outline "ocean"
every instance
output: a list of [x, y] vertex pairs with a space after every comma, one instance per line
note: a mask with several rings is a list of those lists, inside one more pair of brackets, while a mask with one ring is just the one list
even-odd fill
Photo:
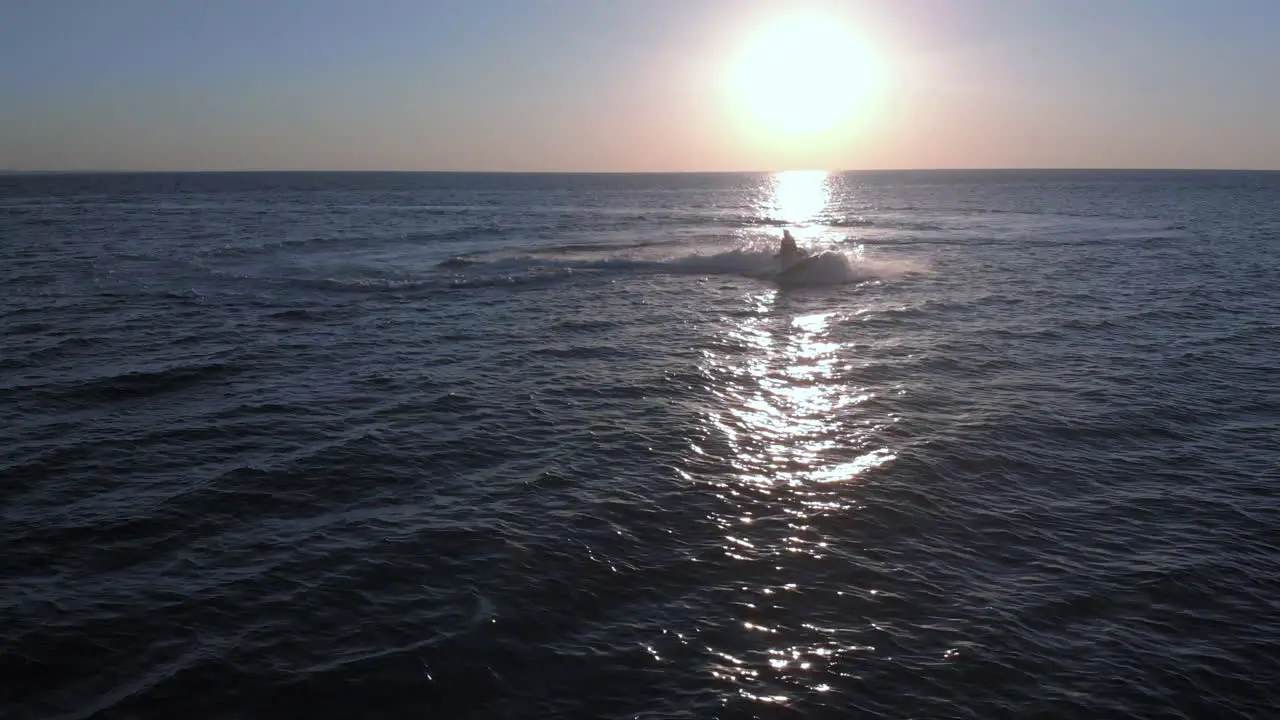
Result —
[[[0, 176], [0, 718], [60, 718], [1280, 718], [1280, 172], [950, 171], [661, 175], [357, 173], [64, 174]], [[795, 272], [779, 273], [773, 254], [784, 229], [817, 258]]]

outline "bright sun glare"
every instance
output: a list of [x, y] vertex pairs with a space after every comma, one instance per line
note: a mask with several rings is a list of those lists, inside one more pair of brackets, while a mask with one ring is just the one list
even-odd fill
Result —
[[833, 130], [852, 122], [868, 110], [880, 77], [871, 55], [853, 31], [837, 18], [818, 15], [805, 15], [784, 18], [761, 27], [750, 39], [733, 67], [732, 88], [739, 107], [751, 116], [756, 131], [771, 137], [781, 136], [799, 137]]

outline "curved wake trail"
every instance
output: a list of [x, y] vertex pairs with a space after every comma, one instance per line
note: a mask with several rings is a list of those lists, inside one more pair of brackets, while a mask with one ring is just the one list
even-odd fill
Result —
[[490, 260], [454, 257], [439, 263], [438, 268], [455, 272], [454, 287], [542, 281], [549, 276], [569, 276], [576, 272], [727, 276], [733, 276], [774, 282], [784, 288], [822, 287], [855, 284], [869, 281], [897, 279], [923, 269], [911, 261], [865, 258], [861, 252], [830, 249], [814, 253], [802, 266], [784, 269], [775, 257], [773, 251], [744, 247], [707, 254], [697, 253], [654, 259], [626, 257], [582, 258], [554, 258], [525, 255], [501, 257]]

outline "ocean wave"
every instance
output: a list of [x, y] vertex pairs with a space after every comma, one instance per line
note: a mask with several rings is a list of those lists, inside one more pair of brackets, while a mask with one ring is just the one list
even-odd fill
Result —
[[229, 361], [193, 362], [174, 365], [152, 370], [130, 370], [80, 381], [32, 388], [36, 392], [46, 395], [46, 401], [59, 404], [82, 405], [94, 405], [104, 402], [147, 399], [161, 394], [183, 390], [235, 375], [243, 370], [242, 365]]

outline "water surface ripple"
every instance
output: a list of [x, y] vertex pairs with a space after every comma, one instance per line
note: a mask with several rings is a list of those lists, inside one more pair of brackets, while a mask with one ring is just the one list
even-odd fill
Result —
[[[0, 509], [0, 716], [11, 718], [259, 717], [674, 718], [1274, 717], [1280, 664], [1280, 378], [1274, 358], [1280, 338], [1280, 175], [1263, 173], [950, 172], [750, 175], [204, 174], [0, 176], [0, 403]], [[779, 275], [771, 253], [783, 227], [819, 256], [808, 267]]]

